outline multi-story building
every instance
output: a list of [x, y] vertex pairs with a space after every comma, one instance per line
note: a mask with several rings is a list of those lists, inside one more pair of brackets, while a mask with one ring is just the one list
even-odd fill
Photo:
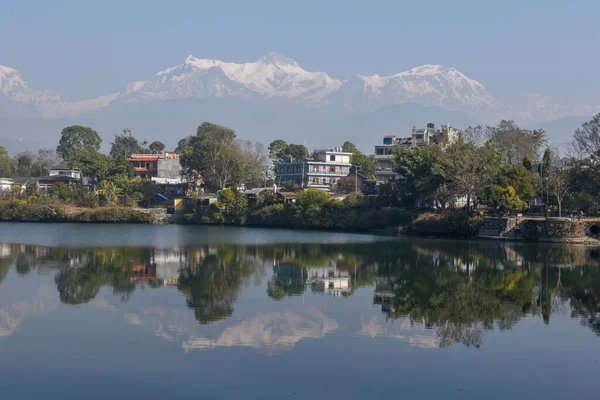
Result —
[[179, 177], [180, 164], [179, 163], [178, 153], [167, 152], [160, 154], [131, 154], [128, 159], [135, 169], [135, 176], [141, 178], [150, 179], [155, 177], [175, 179]]
[[402, 147], [423, 146], [432, 143], [437, 143], [442, 144], [455, 142], [459, 138], [460, 134], [459, 130], [448, 125], [443, 125], [441, 129], [435, 129], [434, 123], [428, 123], [424, 129], [419, 129], [413, 127], [410, 137], [384, 136], [382, 145], [375, 145], [376, 173], [376, 178], [377, 184], [384, 183], [390, 180], [399, 179], [399, 175], [394, 171], [392, 159], [393, 157], [393, 149], [396, 147]]
[[328, 150], [317, 150], [315, 159], [305, 161], [289, 162], [279, 162], [275, 163], [276, 184], [280, 186], [292, 181], [301, 187], [311, 187], [329, 190], [336, 184], [339, 179], [349, 175], [351, 166], [350, 159], [352, 153], [344, 152], [340, 147]]

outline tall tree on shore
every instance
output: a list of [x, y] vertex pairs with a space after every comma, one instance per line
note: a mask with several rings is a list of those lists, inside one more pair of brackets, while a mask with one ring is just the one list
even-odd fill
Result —
[[504, 151], [507, 164], [514, 166], [521, 164], [526, 155], [535, 160], [538, 159], [540, 150], [546, 142], [545, 132], [541, 129], [535, 130], [528, 130], [521, 128], [512, 121], [502, 120], [497, 127], [486, 127], [486, 134], [491, 144], [498, 149]]
[[162, 153], [166, 147], [165, 144], [159, 141], [154, 141], [149, 145], [149, 149], [152, 153], [157, 154]]
[[549, 187], [552, 193], [555, 197], [557, 201], [558, 207], [559, 217], [562, 217], [562, 205], [565, 198], [570, 192], [570, 184], [568, 178], [566, 174], [562, 169], [555, 170], [557, 171], [549, 173]]
[[468, 207], [472, 204], [477, 204], [478, 200], [479, 191], [493, 180], [497, 175], [503, 159], [504, 153], [489, 145], [485, 145], [481, 147], [477, 147], [472, 143], [468, 143], [460, 140], [449, 146], [443, 154], [442, 163], [448, 187], [455, 197], [466, 197]]
[[236, 135], [233, 130], [225, 127], [207, 122], [205, 122], [199, 126], [196, 136], [192, 137], [182, 153], [180, 160], [184, 176], [188, 177], [190, 181], [194, 181], [201, 177], [207, 190], [214, 191], [229, 187], [234, 187], [239, 184], [251, 181], [259, 174], [264, 171], [263, 166], [257, 159], [259, 153], [249, 149], [244, 149], [236, 139]]
[[591, 158], [595, 161], [600, 161], [600, 112], [590, 121], [583, 123], [581, 127], [576, 130], [573, 137], [574, 141], [574, 146], [578, 151], [580, 153]]
[[73, 125], [63, 129], [61, 133], [61, 138], [57, 147], [56, 152], [66, 163], [70, 164], [78, 154], [85, 151], [90, 152], [97, 152], [99, 151], [102, 140], [96, 131], [88, 127]]
[[353, 166], [351, 170], [351, 174], [354, 173], [354, 168], [358, 167], [358, 171], [365, 177], [369, 178], [375, 174], [376, 166], [376, 161], [374, 155], [366, 155], [361, 152], [352, 142], [346, 141], [342, 146], [343, 151], [352, 153], [351, 159], [350, 161]]
[[131, 130], [127, 128], [123, 130], [122, 134], [116, 134], [114, 140], [111, 144], [110, 156], [113, 158], [120, 158], [118, 157], [126, 158], [135, 153], [144, 153], [148, 152], [148, 149], [144, 148], [142, 144], [139, 140], [132, 135]]
[[0, 177], [12, 177], [13, 175], [13, 167], [11, 159], [8, 153], [8, 152], [4, 146], [0, 146]]

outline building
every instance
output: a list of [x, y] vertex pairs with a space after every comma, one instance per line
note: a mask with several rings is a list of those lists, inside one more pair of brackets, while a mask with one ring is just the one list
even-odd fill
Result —
[[154, 177], [175, 179], [180, 177], [180, 166], [178, 153], [167, 152], [160, 154], [131, 154], [128, 159], [135, 169], [135, 176], [144, 179], [150, 179]]
[[419, 129], [413, 127], [410, 137], [384, 136], [382, 145], [375, 145], [376, 173], [376, 179], [377, 185], [392, 180], [399, 179], [399, 175], [394, 171], [392, 159], [393, 157], [393, 149], [397, 147], [404, 147], [423, 146], [432, 143], [437, 143], [443, 145], [456, 142], [460, 136], [460, 130], [454, 128], [448, 124], [443, 125], [441, 129], [436, 129], [434, 123], [428, 123], [424, 129]]
[[313, 292], [322, 293], [332, 295], [338, 297], [350, 291], [350, 278], [348, 272], [346, 271], [339, 270], [336, 265], [330, 265], [328, 266], [308, 268], [307, 272], [308, 276], [307, 283], [311, 285]]
[[279, 162], [275, 163], [276, 183], [278, 187], [284, 186], [290, 181], [301, 187], [310, 187], [328, 190], [340, 179], [349, 175], [351, 166], [350, 159], [352, 153], [344, 152], [341, 147], [328, 150], [317, 150], [315, 158], [307, 161], [287, 162]]
[[63, 176], [72, 178], [77, 179], [81, 179], [81, 171], [78, 169], [74, 169], [66, 167], [57, 166], [49, 169], [48, 170], [48, 175], [51, 176]]

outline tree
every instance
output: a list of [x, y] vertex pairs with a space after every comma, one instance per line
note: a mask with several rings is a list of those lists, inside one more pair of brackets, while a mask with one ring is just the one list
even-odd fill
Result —
[[179, 141], [177, 147], [175, 148], [175, 152], [179, 153], [183, 152], [184, 149], [190, 145], [190, 142], [193, 137], [194, 136], [188, 136], [180, 140]]
[[166, 146], [165, 145], [165, 144], [159, 141], [154, 141], [149, 145], [149, 149], [152, 153], [157, 154], [162, 153]]
[[342, 151], [352, 153], [350, 161], [353, 166], [350, 172], [352, 175], [354, 172], [354, 168], [358, 167], [359, 172], [365, 177], [370, 178], [375, 175], [376, 165], [376, 161], [374, 155], [366, 155], [361, 152], [352, 142], [346, 141], [342, 146]]
[[585, 154], [597, 162], [600, 158], [600, 112], [589, 121], [582, 124], [582, 126], [575, 131], [573, 136], [574, 142], [574, 146], [581, 154]]
[[482, 192], [481, 198], [481, 202], [486, 205], [493, 207], [496, 211], [511, 210], [522, 210], [526, 207], [526, 203], [521, 200], [512, 186], [503, 187], [495, 184], [491, 184], [486, 186]]
[[190, 178], [189, 181], [195, 181], [201, 176], [207, 188], [212, 191], [234, 186], [242, 182], [244, 177], [244, 163], [242, 159], [242, 153], [239, 143], [235, 141], [236, 133], [231, 129], [207, 122], [205, 122], [198, 127], [197, 135], [192, 138], [180, 157], [183, 173]]
[[16, 155], [14, 160], [15, 168], [15, 176], [24, 177], [28, 177], [32, 176], [33, 158], [32, 153], [28, 152], [21, 152]]
[[529, 201], [534, 199], [536, 194], [536, 184], [537, 176], [528, 170], [523, 166], [519, 165], [514, 167], [510, 166], [505, 166], [501, 168], [497, 180], [497, 184], [503, 187], [510, 186], [514, 188], [518, 197], [524, 201]]
[[510, 165], [515, 166], [521, 164], [526, 155], [533, 159], [538, 159], [538, 154], [542, 146], [546, 143], [545, 132], [541, 129], [531, 131], [519, 127], [512, 121], [502, 120], [497, 127], [486, 127], [486, 134], [491, 144], [499, 150], [503, 150], [506, 162]]
[[57, 182], [52, 185], [52, 187], [50, 190], [50, 195], [55, 198], [62, 201], [68, 201], [69, 199], [70, 190], [66, 184], [62, 182]]
[[111, 158], [101, 153], [94, 149], [84, 149], [73, 155], [69, 163], [72, 168], [80, 169], [83, 175], [97, 178], [101, 180], [106, 178], [108, 176], [112, 163]]
[[279, 139], [275, 139], [268, 147], [269, 157], [276, 161], [282, 161], [286, 159], [287, 155], [288, 145], [286, 141]]
[[565, 208], [572, 211], [583, 211], [584, 213], [588, 213], [597, 207], [595, 199], [591, 194], [583, 192], [576, 192], [568, 194], [565, 198]]
[[96, 131], [90, 128], [77, 125], [73, 125], [63, 129], [61, 133], [61, 138], [56, 150], [57, 154], [62, 157], [62, 159], [70, 165], [71, 162], [77, 154], [84, 151], [93, 152], [98, 152], [99, 151], [102, 140]]
[[59, 164], [60, 160], [54, 149], [40, 149], [37, 155], [34, 160], [31, 170], [31, 174], [35, 177], [44, 176], [48, 176], [48, 169], [55, 165]]
[[305, 161], [308, 157], [308, 152], [307, 148], [303, 145], [297, 144], [289, 144], [288, 147], [287, 152], [290, 161]]
[[8, 153], [8, 152], [4, 146], [0, 146], [0, 177], [12, 177], [13, 175], [13, 167], [12, 162]]
[[470, 207], [472, 202], [476, 205], [477, 203], [478, 191], [493, 180], [497, 175], [504, 154], [488, 144], [478, 148], [472, 143], [467, 143], [460, 140], [449, 146], [443, 154], [442, 161], [442, 166], [444, 170], [447, 183], [449, 188], [455, 197], [465, 196], [467, 199], [467, 207]]
[[406, 200], [402, 202], [409, 206], [414, 206], [416, 201], [431, 201], [438, 200], [445, 203], [447, 199], [438, 198], [441, 193], [440, 188], [445, 184], [443, 167], [439, 162], [442, 156], [441, 147], [434, 145], [428, 145], [411, 148], [405, 147], [399, 147], [395, 150], [394, 157], [395, 170], [400, 176], [398, 183], [398, 187]]
[[522, 165], [527, 171], [532, 172], [533, 170], [533, 163], [530, 155], [526, 154], [523, 159]]
[[552, 152], [550, 148], [548, 146], [544, 152], [542, 161], [540, 174], [542, 178], [546, 178], [552, 173], [553, 165]]
[[126, 158], [132, 154], [139, 153], [145, 153], [145, 152], [140, 143], [131, 133], [131, 129], [123, 128], [123, 133], [119, 135], [115, 135], [115, 141], [110, 144], [110, 156], [113, 158], [123, 157]]
[[557, 201], [558, 205], [559, 217], [562, 217], [562, 203], [565, 198], [569, 193], [570, 189], [569, 182], [565, 173], [562, 169], [558, 169], [549, 176], [549, 187], [552, 193], [555, 197]]

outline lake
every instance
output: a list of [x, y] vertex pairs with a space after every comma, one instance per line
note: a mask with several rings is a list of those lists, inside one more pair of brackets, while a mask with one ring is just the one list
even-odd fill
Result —
[[0, 399], [177, 399], [181, 398], [264, 399], [363, 399], [367, 398], [522, 399], [597, 399], [600, 392], [600, 255], [599, 249], [495, 242], [475, 242], [244, 228], [173, 226], [0, 223]]

